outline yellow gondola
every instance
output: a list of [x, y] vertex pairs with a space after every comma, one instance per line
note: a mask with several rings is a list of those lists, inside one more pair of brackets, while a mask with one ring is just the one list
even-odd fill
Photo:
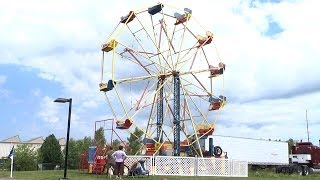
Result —
[[109, 42], [102, 45], [102, 51], [108, 52], [114, 49], [118, 44], [119, 43], [115, 40], [113, 39], [109, 41]]
[[205, 134], [208, 135], [212, 135], [214, 131], [214, 126], [210, 124], [208, 125], [199, 125], [197, 126], [199, 135], [201, 136]]

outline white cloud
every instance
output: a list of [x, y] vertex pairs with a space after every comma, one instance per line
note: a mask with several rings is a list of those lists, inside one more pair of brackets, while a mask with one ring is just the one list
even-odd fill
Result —
[[40, 110], [38, 114], [39, 118], [41, 118], [44, 122], [48, 123], [53, 124], [60, 122], [59, 115], [59, 108], [57, 104], [52, 101], [55, 100], [51, 98], [46, 96], [47, 97], [43, 97], [42, 100]]
[[[215, 33], [215, 43], [222, 59], [226, 63], [225, 84], [226, 96], [230, 102], [223, 111], [224, 117], [220, 119], [233, 125], [229, 127], [221, 122], [222, 128], [217, 127], [217, 132], [225, 133], [229, 135], [256, 136], [267, 138], [278, 139], [305, 133], [298, 123], [304, 118], [299, 116], [307, 107], [316, 114], [320, 114], [316, 109], [315, 99], [319, 98], [318, 90], [320, 80], [318, 56], [319, 57], [320, 38], [318, 34], [320, 27], [316, 20], [320, 18], [319, 12], [316, 8], [320, 2], [313, 0], [292, 2], [287, 0], [277, 4], [265, 3], [256, 3], [255, 8], [249, 7], [249, 2], [231, 1], [205, 1], [198, 3], [191, 1], [184, 1], [183, 5], [179, 2], [164, 1], [182, 9], [186, 6], [192, 8], [194, 17], [205, 28]], [[74, 99], [74, 106], [73, 125], [80, 129], [73, 133], [90, 132], [94, 122], [103, 114], [112, 115], [103, 96], [98, 89], [98, 84], [100, 80], [100, 44], [106, 39], [118, 22], [120, 17], [130, 10], [151, 5], [157, 2], [143, 1], [131, 3], [127, 1], [114, 2], [102, 1], [69, 1], [65, 2], [45, 1], [20, 2], [16, 1], [1, 1], [0, 6], [0, 26], [5, 28], [0, 28], [0, 45], [5, 48], [0, 50], [0, 64], [12, 63], [21, 66], [39, 70], [38, 76], [43, 79], [57, 83], [62, 87], [63, 95]], [[60, 114], [64, 109], [53, 103], [52, 98], [45, 96], [38, 115], [47, 123], [56, 124], [62, 123]], [[268, 20], [269, 16], [285, 30], [274, 39], [262, 35], [268, 28]], [[6, 82], [5, 76], [0, 76], [0, 85]], [[130, 93], [126, 92], [122, 97], [128, 97]], [[34, 95], [39, 95], [38, 91], [34, 91]], [[120, 67], [125, 71], [128, 67]]]
[[7, 77], [3, 75], [0, 75], [0, 99], [4, 98], [8, 98], [10, 96], [10, 92], [9, 90], [4, 88], [3, 86], [6, 82], [7, 81]]

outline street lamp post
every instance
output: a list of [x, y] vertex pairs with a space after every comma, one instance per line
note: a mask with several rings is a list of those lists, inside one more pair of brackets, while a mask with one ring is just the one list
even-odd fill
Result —
[[65, 162], [64, 169], [64, 178], [62, 179], [67, 179], [67, 166], [68, 152], [69, 136], [70, 128], [71, 112], [72, 102], [72, 98], [68, 99], [62, 98], [58, 98], [53, 102], [64, 103], [69, 102], [69, 106], [68, 119], [67, 136], [66, 147]]

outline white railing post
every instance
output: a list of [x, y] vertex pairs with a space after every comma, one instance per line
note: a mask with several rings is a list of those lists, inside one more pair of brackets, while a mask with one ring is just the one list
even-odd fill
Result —
[[230, 166], [230, 176], [233, 177], [234, 177], [233, 166], [234, 165], [233, 160], [230, 160], [230, 164], [229, 162]]
[[195, 160], [194, 163], [194, 167], [195, 165], [194, 170], [195, 171], [194, 174], [196, 176], [198, 176], [198, 158], [196, 154], [194, 160]]
[[156, 170], [156, 162], [155, 155], [153, 154], [151, 162], [152, 163], [151, 166], [151, 171], [153, 172], [151, 172], [153, 176], [157, 173], [155, 172]]

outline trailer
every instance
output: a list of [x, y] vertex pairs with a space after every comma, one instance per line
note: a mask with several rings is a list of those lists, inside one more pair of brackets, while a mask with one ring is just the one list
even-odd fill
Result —
[[249, 165], [253, 167], [258, 166], [268, 166], [289, 165], [288, 142], [257, 139], [227, 136], [217, 135], [210, 135], [200, 139], [200, 145], [203, 151], [209, 151], [209, 142], [213, 140], [214, 146], [220, 146], [226, 155], [230, 159], [247, 161]]

